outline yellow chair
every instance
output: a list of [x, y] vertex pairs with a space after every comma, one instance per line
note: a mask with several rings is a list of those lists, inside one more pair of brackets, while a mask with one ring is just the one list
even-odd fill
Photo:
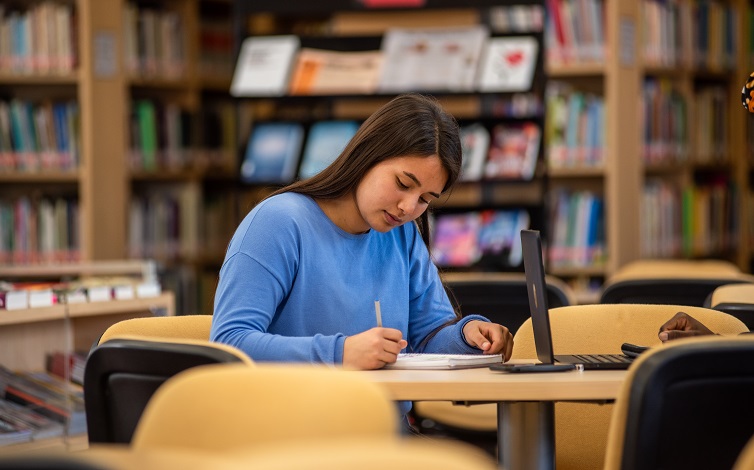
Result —
[[732, 470], [754, 470], [754, 437], [752, 437], [747, 443], [743, 450], [739, 455], [734, 465]]
[[100, 338], [98, 345], [116, 336], [129, 335], [136, 335], [144, 337], [163, 339], [167, 338], [182, 339], [209, 340], [212, 319], [212, 315], [184, 315], [180, 316], [148, 317], [124, 320], [116, 323], [107, 328]]
[[[731, 469], [754, 432], [754, 410], [751, 406], [751, 397], [754, 393], [754, 337], [745, 335], [737, 337], [708, 337], [677, 340], [647, 353], [632, 365], [617, 397], [609, 430], [605, 470], [637, 470], [661, 468], [666, 470]], [[741, 461], [741, 468], [748, 464]]]
[[750, 330], [754, 330], [754, 284], [745, 283], [743, 284], [730, 284], [721, 286], [715, 289], [711, 295], [709, 307], [718, 310], [725, 312], [738, 318], [747, 325]]
[[[450, 273], [443, 276], [443, 281], [463, 314], [482, 314], [494, 322], [502, 324], [515, 333], [523, 322], [530, 317], [529, 303], [524, 273]], [[430, 435], [444, 435], [476, 443], [493, 451], [497, 442], [497, 404], [479, 404], [468, 406], [441, 401], [414, 402], [413, 413], [420, 431]], [[547, 276], [548, 304], [557, 307], [575, 304], [575, 295], [568, 285], [557, 277]]]
[[722, 285], [742, 283], [754, 283], [754, 276], [743, 273], [732, 263], [720, 260], [640, 260], [625, 265], [606, 281], [601, 292], [600, 303], [605, 304], [625, 303], [632, 304], [661, 304], [707, 306], [708, 296], [718, 287]]
[[85, 366], [84, 381], [85, 404], [89, 443], [129, 443], [139, 419], [147, 403], [158, 387], [170, 377], [182, 371], [195, 366], [218, 363], [239, 362], [248, 365], [253, 364], [248, 356], [234, 347], [209, 341], [210, 315], [150, 317], [126, 320], [112, 325], [102, 336], [99, 343], [90, 353]]
[[329, 440], [324, 443], [320, 440], [288, 442], [280, 444], [273, 444], [255, 452], [238, 456], [238, 460], [245, 462], [249, 468], [272, 470], [326, 469], [330, 470], [384, 470], [395, 467], [406, 468], [440, 470], [494, 470], [499, 468], [492, 458], [473, 446], [456, 441], [432, 441], [428, 439], [410, 438], [405, 439], [385, 438], [346, 438]]
[[[660, 343], [657, 336], [659, 327], [680, 310], [685, 311], [717, 333], [730, 335], [748, 331], [744, 324], [737, 319], [722, 312], [698, 307], [668, 305], [620, 304], [590, 305], [562, 307], [549, 310], [553, 340], [553, 349], [556, 354], [601, 353], [620, 353], [620, 346], [624, 342], [656, 347]], [[583, 470], [602, 468], [606, 446], [606, 439], [612, 406], [608, 404], [574, 403], [555, 403], [555, 415], [556, 461], [558, 470], [578, 469]], [[530, 319], [521, 326], [514, 338], [513, 359], [532, 359], [537, 358]]]
[[327, 366], [269, 365], [250, 367], [234, 363], [193, 368], [181, 373], [169, 380], [157, 391], [148, 404], [134, 434], [132, 444], [135, 449], [188, 449], [220, 452], [263, 448], [271, 443], [315, 438], [332, 439], [358, 436], [369, 437], [390, 437], [398, 434], [398, 408], [383, 388], [365, 378]]

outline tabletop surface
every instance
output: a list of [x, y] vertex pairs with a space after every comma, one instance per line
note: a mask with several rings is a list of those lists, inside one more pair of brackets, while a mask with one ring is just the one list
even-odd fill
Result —
[[615, 398], [627, 372], [610, 370], [590, 371], [575, 371], [540, 373], [509, 373], [492, 371], [487, 368], [477, 368], [458, 370], [379, 370], [354, 372], [365, 375], [375, 382], [384, 385], [395, 400], [504, 401], [610, 400]]

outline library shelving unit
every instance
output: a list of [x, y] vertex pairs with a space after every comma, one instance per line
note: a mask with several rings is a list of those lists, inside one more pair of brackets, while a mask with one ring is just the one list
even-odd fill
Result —
[[[0, 135], [0, 266], [151, 257], [159, 261], [170, 289], [176, 291], [179, 313], [207, 313], [206, 299], [200, 302], [196, 282], [207, 269], [215, 273], [235, 223], [234, 183], [236, 179], [235, 106], [228, 96], [232, 67], [231, 0], [57, 0], [53, 2], [18, 2], [0, 9], [0, 20], [7, 33], [13, 24], [17, 37], [32, 37], [32, 42], [14, 42], [0, 58], [0, 116], [4, 116], [7, 134]], [[142, 164], [145, 151], [151, 157], [150, 164]]]
[[[423, 28], [456, 29], [479, 26], [486, 26], [490, 38], [502, 36], [524, 36], [535, 39], [538, 48], [531, 88], [520, 92], [483, 92], [476, 86], [460, 91], [443, 90], [441, 86], [393, 91], [378, 87], [376, 91], [313, 92], [309, 94], [286, 91], [276, 96], [247, 95], [238, 97], [241, 113], [239, 135], [242, 142], [248, 139], [255, 124], [267, 121], [293, 121], [302, 124], [307, 134], [312, 124], [320, 121], [344, 119], [359, 121], [365, 119], [378, 107], [402, 92], [412, 91], [432, 95], [457, 119], [462, 129], [467, 125], [480, 124], [490, 132], [498, 124], [519, 124], [534, 122], [543, 132], [544, 124], [543, 106], [545, 82], [543, 62], [543, 42], [544, 2], [532, 0], [493, 1], [477, 0], [464, 2], [443, 0], [429, 0], [418, 2], [392, 2], [388, 5], [368, 1], [358, 2], [331, 0], [320, 2], [291, 1], [278, 3], [257, 1], [237, 0], [235, 4], [235, 31], [237, 51], [245, 38], [252, 37], [295, 35], [300, 43], [300, 51], [311, 49], [344, 52], [384, 51], [382, 41], [390, 27], [411, 30]], [[431, 208], [437, 226], [441, 217], [487, 211], [526, 212], [530, 227], [545, 230], [544, 196], [546, 191], [542, 147], [540, 143], [534, 177], [513, 179], [491, 178], [459, 182], [448, 196]], [[483, 256], [476, 260], [442, 267], [447, 270], [503, 271], [522, 270], [521, 262], [512, 263], [506, 254]], [[241, 208], [245, 213], [275, 186], [248, 183], [243, 186]], [[514, 6], [533, 13], [535, 20], [519, 27], [512, 25], [502, 26], [500, 19]], [[528, 104], [512, 111], [515, 99]]]
[[[748, 271], [749, 248], [746, 234], [748, 215], [740, 191], [747, 186], [745, 144], [746, 115], [739, 107], [740, 89], [747, 74], [744, 48], [748, 41], [750, 7], [747, 1], [663, 2], [649, 0], [626, 2], [615, 0], [589, 0], [594, 10], [577, 23], [570, 17], [579, 2], [560, 0], [549, 3], [547, 68], [549, 83], [604, 100], [604, 119], [597, 132], [603, 134], [602, 159], [592, 166], [573, 160], [563, 169], [556, 149], [548, 148], [549, 191], [556, 194], [561, 187], [571, 191], [590, 191], [602, 198], [604, 214], [604, 243], [599, 256], [584, 263], [552, 267], [550, 273], [577, 280], [586, 287], [590, 278], [602, 280], [628, 262], [641, 258], [721, 258], [731, 260]], [[594, 21], [604, 22], [604, 30], [595, 40]], [[547, 117], [552, 122], [551, 101], [548, 97]], [[588, 50], [593, 41], [599, 54]]]

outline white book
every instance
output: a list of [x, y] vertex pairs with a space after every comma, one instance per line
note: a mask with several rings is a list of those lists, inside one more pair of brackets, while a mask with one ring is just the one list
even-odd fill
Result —
[[531, 87], [538, 54], [538, 42], [534, 37], [526, 36], [518, 37], [497, 37], [488, 39], [480, 64], [480, 68], [477, 81], [477, 89], [482, 92], [511, 92], [528, 91]]
[[484, 42], [490, 34], [485, 26], [472, 27], [446, 28], [389, 29], [383, 37], [382, 48], [385, 57], [380, 82], [380, 90], [387, 93], [413, 91], [473, 91], [475, 74]]
[[490, 355], [462, 354], [443, 354], [421, 353], [400, 353], [395, 363], [385, 365], [384, 369], [458, 369], [488, 367], [489, 365], [503, 363], [503, 358], [501, 354]]
[[232, 96], [281, 96], [286, 93], [294, 59], [300, 47], [300, 39], [294, 35], [281, 35], [279, 36], [263, 36], [246, 38], [242, 44], [231, 85], [230, 92]]

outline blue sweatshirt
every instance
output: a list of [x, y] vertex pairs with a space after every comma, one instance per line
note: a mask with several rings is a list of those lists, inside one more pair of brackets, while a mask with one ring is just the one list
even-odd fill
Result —
[[384, 233], [372, 230], [364, 234], [350, 234], [337, 227], [310, 197], [294, 193], [285, 193], [268, 199], [257, 205], [242, 221], [231, 240], [220, 274], [215, 300], [211, 340], [238, 347], [257, 362], [273, 361], [342, 364], [345, 337], [376, 327], [374, 300], [380, 300], [383, 326], [400, 330], [407, 341], [409, 351], [472, 354], [481, 354], [481, 350], [467, 344], [462, 333], [463, 325], [473, 319], [488, 321], [483, 317], [473, 315], [442, 329], [425, 345], [420, 344], [432, 332], [456, 317], [415, 223], [408, 223]]

